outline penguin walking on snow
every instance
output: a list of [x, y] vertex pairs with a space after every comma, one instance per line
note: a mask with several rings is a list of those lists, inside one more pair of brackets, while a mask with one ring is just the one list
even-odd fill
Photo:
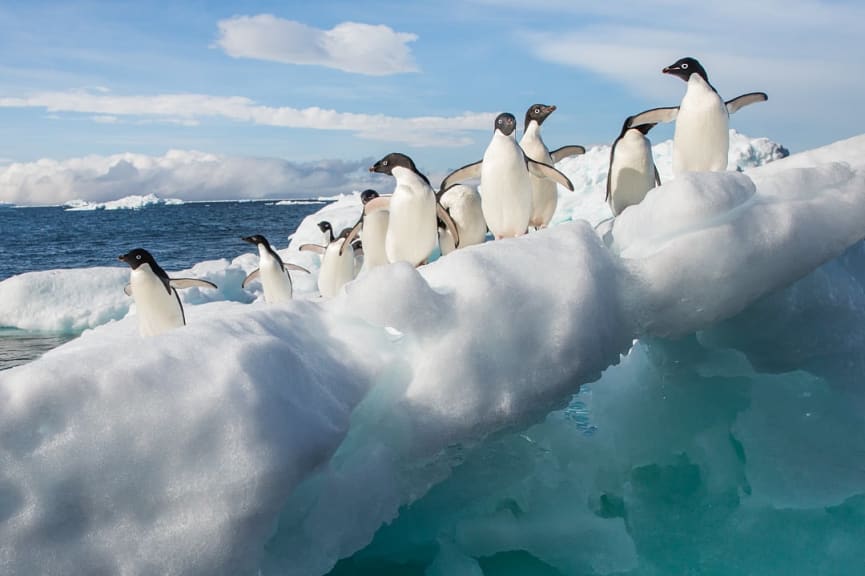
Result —
[[170, 329], [185, 325], [185, 315], [177, 290], [196, 286], [217, 289], [216, 285], [208, 281], [189, 278], [169, 278], [167, 274], [157, 263], [151, 254], [143, 248], [137, 248], [117, 258], [131, 266], [130, 282], [124, 289], [125, 293], [133, 298], [136, 305], [139, 324], [139, 331], [142, 336], [153, 336]]
[[355, 237], [360, 233], [363, 247], [363, 262], [361, 271], [367, 271], [375, 267], [389, 263], [385, 248], [385, 242], [389, 221], [388, 201], [384, 199], [374, 190], [369, 189], [363, 191], [360, 196], [363, 207], [361, 216], [355, 225], [341, 248], [344, 251], [346, 245], [351, 245]]
[[532, 210], [532, 188], [530, 174], [551, 179], [573, 191], [573, 186], [566, 176], [551, 166], [528, 158], [515, 139], [516, 119], [511, 113], [501, 113], [495, 119], [492, 139], [486, 149], [482, 160], [466, 165], [449, 174], [442, 182], [440, 189], [445, 191], [453, 184], [467, 179], [480, 177], [480, 189], [483, 213], [488, 226], [496, 239], [519, 236], [527, 232]]
[[618, 215], [627, 207], [641, 202], [649, 190], [660, 185], [660, 177], [653, 159], [651, 144], [646, 135], [655, 124], [647, 124], [633, 125], [634, 117], [629, 117], [625, 120], [620, 134], [611, 147], [606, 189], [606, 199], [614, 216]]
[[663, 73], [678, 77], [687, 83], [687, 89], [679, 106], [651, 109], [636, 115], [634, 125], [676, 121], [673, 143], [673, 160], [672, 165], [674, 173], [689, 171], [723, 171], [727, 168], [729, 143], [729, 115], [748, 105], [768, 100], [767, 94], [760, 92], [747, 93], [725, 102], [710, 82], [703, 66], [695, 58], [685, 57], [662, 69]]
[[287, 302], [292, 299], [293, 289], [289, 270], [299, 271], [309, 273], [305, 268], [294, 264], [283, 262], [280, 256], [271, 246], [267, 239], [261, 235], [254, 235], [240, 238], [244, 241], [256, 245], [259, 252], [259, 267], [250, 273], [241, 284], [244, 289], [255, 280], [259, 279], [262, 285], [265, 301], [271, 304]]
[[342, 231], [339, 236], [334, 236], [331, 224], [327, 221], [318, 222], [319, 229], [327, 235], [326, 245], [310, 244], [302, 244], [298, 250], [315, 252], [321, 255], [321, 265], [317, 281], [317, 286], [322, 297], [331, 298], [337, 295], [342, 287], [353, 279], [355, 274], [355, 248], [350, 244], [345, 244], [351, 230], [347, 228]]
[[[526, 156], [533, 160], [553, 166], [562, 159], [571, 156], [585, 154], [585, 147], [577, 145], [564, 146], [551, 152], [547, 147], [541, 136], [541, 127], [543, 123], [556, 109], [555, 105], [534, 104], [528, 108], [525, 116], [524, 133], [519, 143]], [[529, 222], [529, 226], [536, 229], [545, 228], [551, 220], [557, 206], [558, 194], [556, 183], [548, 178], [540, 178], [531, 174], [530, 179], [532, 183], [532, 210]]]
[[413, 265], [418, 266], [426, 262], [436, 246], [438, 237], [437, 226], [438, 219], [442, 220], [449, 229], [459, 245], [458, 232], [450, 216], [440, 204], [426, 176], [419, 172], [412, 159], [404, 154], [392, 152], [370, 167], [369, 171], [391, 175], [396, 179], [396, 186], [391, 196], [380, 198], [383, 207], [386, 203], [389, 214], [389, 219], [385, 242], [386, 254], [389, 262], [406, 261]]

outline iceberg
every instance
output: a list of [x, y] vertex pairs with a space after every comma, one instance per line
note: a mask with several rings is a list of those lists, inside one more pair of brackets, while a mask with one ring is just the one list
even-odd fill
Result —
[[[342, 561], [369, 568], [402, 561], [430, 574], [493, 574], [496, 561], [570, 573], [682, 573], [687, 567], [748, 572], [766, 551], [752, 542], [756, 533], [782, 550], [778, 566], [840, 573], [860, 559], [865, 509], [865, 470], [856, 458], [865, 448], [862, 375], [865, 211], [865, 135], [740, 172], [694, 173], [669, 181], [611, 222], [587, 197], [562, 203], [556, 225], [539, 232], [461, 249], [419, 269], [399, 264], [372, 269], [327, 302], [314, 297], [314, 283], [295, 287], [301, 298], [275, 307], [239, 292], [190, 295], [187, 326], [150, 339], [140, 339], [134, 319], [114, 309], [67, 321], [90, 330], [30, 363], [0, 373], [0, 572], [58, 574], [75, 565], [81, 573], [176, 574], [326, 574]], [[317, 239], [315, 221], [328, 218], [336, 228], [356, 221], [360, 201], [353, 195], [340, 198], [303, 222], [281, 255], [316, 272], [292, 246]], [[234, 260], [199, 264], [195, 276], [236, 285], [256, 263], [252, 254]], [[809, 541], [816, 549], [791, 551], [785, 527], [811, 523], [827, 535]], [[667, 553], [665, 545], [696, 538], [706, 556]], [[124, 281], [112, 272], [98, 271], [108, 290]], [[559, 164], [576, 185], [577, 165]], [[741, 544], [741, 554], [731, 554], [726, 542]]]
[[160, 204], [171, 205], [179, 205], [185, 202], [177, 198], [170, 198], [164, 199], [154, 194], [148, 194], [146, 195], [131, 195], [115, 200], [103, 202], [90, 202], [78, 199], [70, 201], [65, 204], [67, 210], [72, 211], [90, 211], [97, 210], [140, 209], [150, 205]]

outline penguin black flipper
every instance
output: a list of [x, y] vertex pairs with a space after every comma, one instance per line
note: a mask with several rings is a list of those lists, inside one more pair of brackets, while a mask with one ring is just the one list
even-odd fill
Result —
[[178, 289], [182, 289], [194, 287], [200, 287], [216, 289], [219, 287], [213, 283], [205, 280], [190, 278], [173, 278], [169, 280], [169, 285], [174, 288]]
[[629, 128], [641, 125], [673, 122], [677, 118], [679, 110], [678, 106], [674, 107], [666, 107], [650, 109], [629, 117], [630, 122], [626, 122], [625, 128]]
[[243, 290], [250, 284], [254, 281], [259, 278], [260, 274], [260, 269], [257, 268], [250, 273], [249, 273], [243, 281], [241, 286]]
[[767, 94], [760, 92], [754, 92], [741, 95], [725, 102], [726, 107], [729, 114], [733, 114], [740, 109], [751, 104], [768, 100]]
[[567, 157], [585, 154], [586, 150], [583, 146], [577, 145], [567, 145], [550, 152], [551, 157], [554, 164]]
[[525, 157], [528, 170], [534, 175], [540, 178], [547, 178], [554, 181], [572, 191], [574, 191], [574, 186], [565, 174], [564, 174], [555, 168], [544, 163], [534, 161], [527, 157]]
[[436, 210], [438, 218], [445, 224], [454, 241], [455, 248], [459, 248], [459, 236], [456, 225], [453, 220], [449, 212], [437, 200], [436, 205]]
[[357, 236], [362, 228], [362, 224], [363, 220], [361, 219], [354, 225], [346, 238], [340, 247], [339, 255], [342, 256], [347, 245], [351, 245], [351, 243]]
[[131, 284], [127, 284], [124, 288], [124, 293], [128, 296], [130, 297], [134, 294], [132, 292], [132, 288]]
[[443, 179], [439, 188], [439, 190], [445, 190], [458, 182], [474, 178], [479, 178], [481, 173], [482, 160], [480, 160], [457, 169]]
[[311, 244], [304, 244], [299, 247], [299, 251], [309, 251], [314, 252], [318, 254], [324, 254], [326, 250], [325, 246], [318, 245], [309, 243]]
[[656, 187], [661, 185], [661, 181], [658, 169], [657, 169], [656, 165], [653, 164], [655, 175], [655, 183]]

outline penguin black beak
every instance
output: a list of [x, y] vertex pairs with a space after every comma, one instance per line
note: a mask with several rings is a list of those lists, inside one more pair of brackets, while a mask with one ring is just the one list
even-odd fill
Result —
[[254, 243], [252, 237], [241, 237], [241, 240], [245, 242], [252, 243]]
[[663, 68], [662, 73], [666, 74], [670, 74], [673, 72], [673, 68], [669, 66]]
[[121, 261], [125, 262], [127, 258], [127, 255], [125, 254], [123, 255], [118, 256], [118, 260]]

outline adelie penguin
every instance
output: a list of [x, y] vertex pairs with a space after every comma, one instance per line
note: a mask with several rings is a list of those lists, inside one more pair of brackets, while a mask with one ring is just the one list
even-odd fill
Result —
[[621, 132], [611, 148], [606, 190], [606, 199], [614, 216], [618, 216], [626, 207], [640, 203], [649, 190], [660, 185], [660, 177], [653, 159], [651, 144], [646, 135], [656, 124], [647, 124], [633, 125], [634, 117], [628, 117], [624, 122]]
[[303, 244], [298, 249], [302, 251], [311, 251], [321, 255], [321, 263], [317, 283], [320, 295], [325, 298], [331, 298], [337, 295], [342, 287], [353, 279], [355, 274], [355, 247], [345, 242], [351, 231], [350, 227], [345, 229], [338, 236], [334, 236], [331, 224], [327, 221], [322, 221], [318, 223], [319, 229], [327, 235], [326, 245], [310, 244]]
[[392, 175], [396, 181], [394, 192], [390, 197], [381, 197], [382, 205], [386, 204], [389, 214], [388, 228], [385, 239], [385, 250], [389, 263], [404, 261], [417, 266], [425, 263], [435, 248], [438, 240], [437, 223], [439, 218], [444, 222], [459, 245], [459, 235], [451, 217], [439, 203], [427, 177], [419, 172], [412, 159], [404, 154], [392, 152], [370, 167], [371, 172]]
[[487, 224], [496, 239], [518, 236], [527, 232], [532, 212], [532, 188], [530, 174], [543, 178], [549, 178], [573, 191], [573, 186], [566, 176], [551, 166], [528, 158], [515, 139], [516, 119], [511, 113], [501, 113], [495, 119], [492, 139], [486, 149], [482, 160], [462, 167], [453, 172], [443, 180], [440, 189], [445, 191], [453, 184], [467, 179], [480, 177], [480, 189], [483, 213]]
[[280, 256], [271, 246], [267, 239], [261, 235], [254, 235], [240, 238], [244, 241], [256, 245], [259, 252], [259, 267], [250, 273], [243, 281], [242, 288], [246, 289], [255, 279], [261, 280], [265, 301], [271, 304], [286, 302], [292, 299], [293, 289], [291, 278], [289, 274], [290, 270], [308, 273], [306, 269], [297, 265], [283, 262]]
[[367, 271], [375, 267], [389, 263], [385, 248], [385, 241], [388, 228], [389, 218], [388, 202], [379, 195], [377, 191], [370, 189], [362, 191], [360, 196], [363, 207], [361, 216], [341, 248], [342, 252], [360, 233], [363, 244], [363, 263], [361, 271]]
[[689, 171], [723, 171], [727, 168], [729, 143], [729, 115], [750, 104], [768, 100], [767, 94], [760, 92], [747, 93], [725, 102], [709, 81], [706, 70], [696, 59], [685, 56], [661, 71], [679, 78], [687, 83], [687, 89], [679, 106], [647, 110], [635, 116], [634, 125], [652, 124], [659, 122], [676, 122], [673, 143], [673, 158], [672, 165], [674, 173]]
[[139, 325], [139, 331], [142, 336], [153, 336], [168, 330], [185, 325], [185, 315], [177, 290], [196, 286], [216, 289], [217, 285], [204, 280], [188, 278], [169, 278], [167, 274], [157, 263], [151, 254], [143, 248], [137, 248], [117, 258], [131, 266], [130, 282], [123, 290], [135, 300]]
[[[456, 184], [445, 190], [440, 190], [437, 194], [440, 203], [451, 217], [457, 229], [459, 236], [459, 249], [484, 242], [486, 237], [487, 227], [483, 214], [480, 195], [474, 186], [462, 184]], [[446, 255], [457, 248], [453, 237], [445, 224], [439, 220], [439, 243], [442, 255]]]
[[[555, 105], [534, 104], [528, 108], [525, 116], [524, 133], [519, 143], [526, 156], [531, 159], [552, 166], [564, 158], [585, 153], [585, 147], [577, 145], [564, 146], [551, 152], [544, 142], [541, 136], [541, 127], [544, 122], [556, 109]], [[551, 220], [557, 206], [558, 194], [556, 183], [552, 180], [531, 175], [530, 179], [532, 183], [532, 210], [529, 222], [529, 226], [536, 229], [545, 228]]]

